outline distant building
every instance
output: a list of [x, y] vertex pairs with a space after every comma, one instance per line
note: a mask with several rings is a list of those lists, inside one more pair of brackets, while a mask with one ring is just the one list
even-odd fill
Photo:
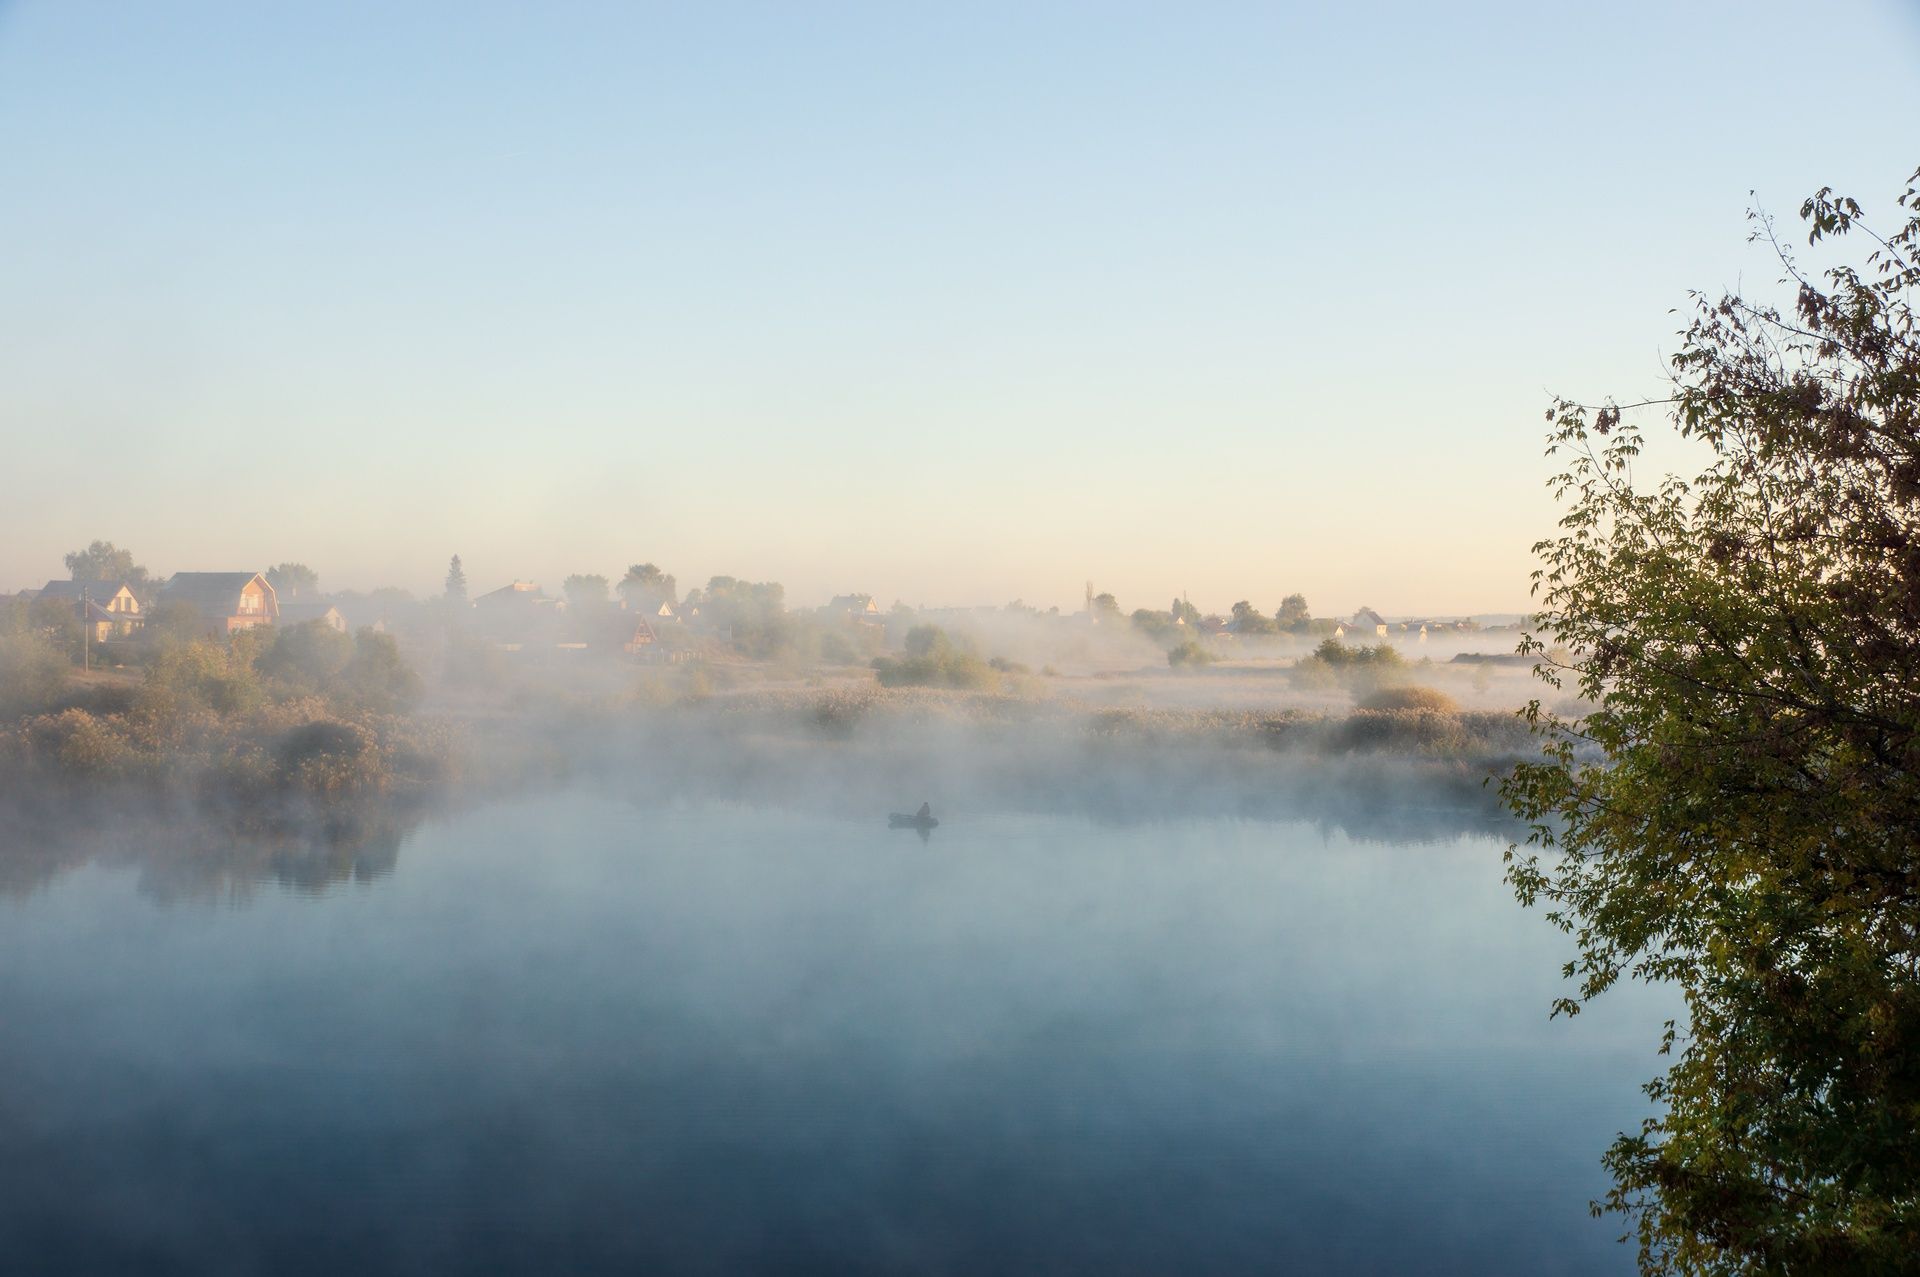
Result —
[[126, 637], [143, 625], [145, 619], [138, 600], [126, 582], [51, 580], [36, 595], [36, 599], [69, 601], [95, 643]]
[[522, 609], [530, 611], [539, 610], [561, 610], [565, 606], [563, 600], [550, 596], [536, 583], [516, 580], [508, 585], [478, 596], [472, 600], [473, 606], [480, 610]]
[[170, 577], [160, 595], [162, 605], [187, 607], [198, 616], [202, 628], [209, 636], [224, 638], [242, 630], [275, 623], [280, 613], [275, 591], [261, 574], [242, 572], [181, 572]]
[[1385, 637], [1389, 631], [1388, 623], [1377, 612], [1370, 608], [1363, 607], [1356, 611], [1348, 628], [1353, 631], [1370, 633], [1379, 637]]
[[883, 621], [877, 603], [870, 595], [857, 593], [834, 596], [822, 610], [822, 615], [828, 619], [838, 620], [857, 625], [882, 625]]
[[561, 618], [565, 608], [564, 600], [550, 596], [536, 583], [516, 580], [505, 586], [477, 597], [473, 601], [476, 628], [480, 635], [498, 644], [509, 646], [542, 645], [563, 641]]
[[657, 645], [658, 640], [656, 632], [645, 618], [636, 618], [632, 629], [627, 635], [622, 649], [629, 654], [644, 654], [647, 650]]
[[347, 618], [335, 605], [324, 602], [287, 602], [280, 605], [279, 624], [287, 626], [319, 622], [340, 633], [346, 633], [349, 628]]

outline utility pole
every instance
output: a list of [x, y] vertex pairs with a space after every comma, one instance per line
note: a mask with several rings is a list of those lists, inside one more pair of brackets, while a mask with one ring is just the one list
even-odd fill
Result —
[[83, 585], [81, 600], [82, 604], [81, 613], [83, 636], [83, 673], [90, 672], [90, 636], [91, 632], [90, 615], [90, 587]]

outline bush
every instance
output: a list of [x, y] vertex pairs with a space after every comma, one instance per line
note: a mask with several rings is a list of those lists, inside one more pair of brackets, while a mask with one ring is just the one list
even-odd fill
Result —
[[211, 641], [199, 640], [189, 643], [164, 645], [148, 664], [142, 698], [151, 709], [173, 709], [188, 706], [207, 708], [221, 715], [243, 714], [257, 707], [265, 698], [254, 671], [242, 655]]
[[1217, 659], [1214, 654], [1197, 640], [1189, 639], [1168, 651], [1167, 658], [1169, 666], [1174, 668], [1203, 666], [1212, 663]]
[[989, 689], [997, 685], [998, 674], [969, 649], [957, 643], [936, 625], [919, 625], [909, 630], [905, 642], [905, 656], [899, 659], [883, 657], [872, 662], [879, 681], [885, 687], [919, 686], [964, 689]]
[[63, 769], [70, 773], [96, 779], [116, 777], [124, 766], [130, 751], [108, 723], [80, 709], [70, 709], [55, 717], [36, 720], [31, 729], [37, 752], [56, 758]]
[[1337, 669], [1360, 667], [1381, 668], [1400, 668], [1406, 665], [1404, 657], [1390, 644], [1383, 642], [1369, 646], [1350, 647], [1333, 638], [1327, 638], [1317, 646], [1309, 659], [1321, 661]]
[[341, 670], [338, 682], [340, 696], [351, 704], [378, 712], [389, 713], [403, 711], [413, 704], [420, 692], [420, 679], [402, 656], [394, 637], [363, 627], [352, 640], [352, 655]]
[[1457, 713], [1460, 707], [1454, 699], [1445, 693], [1433, 688], [1415, 685], [1401, 685], [1377, 689], [1359, 701], [1359, 709], [1378, 711], [1398, 711], [1403, 710]]
[[385, 772], [372, 735], [362, 728], [341, 722], [322, 720], [300, 725], [283, 734], [274, 745], [275, 778], [284, 785], [317, 795], [378, 788], [384, 783]]
[[51, 705], [60, 695], [71, 668], [69, 661], [51, 642], [31, 633], [0, 634], [0, 711], [9, 717], [38, 711]]
[[278, 630], [254, 662], [256, 671], [295, 693], [323, 693], [330, 689], [355, 654], [355, 641], [318, 620]]

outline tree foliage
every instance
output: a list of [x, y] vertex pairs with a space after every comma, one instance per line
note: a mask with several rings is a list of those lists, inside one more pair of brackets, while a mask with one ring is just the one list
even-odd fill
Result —
[[1295, 593], [1285, 597], [1276, 612], [1274, 620], [1277, 627], [1283, 631], [1293, 633], [1303, 633], [1307, 631], [1312, 619], [1307, 600], [1303, 594]]
[[749, 582], [726, 576], [711, 577], [700, 602], [706, 627], [726, 635], [736, 649], [744, 655], [758, 659], [771, 659], [784, 653], [792, 646], [795, 625], [785, 611], [783, 586], [776, 582]]
[[468, 581], [460, 556], [456, 554], [451, 557], [444, 585], [445, 598], [455, 602], [465, 602], [468, 597]]
[[906, 636], [904, 655], [899, 658], [881, 657], [872, 662], [879, 681], [885, 687], [921, 686], [969, 689], [990, 688], [997, 684], [997, 672], [962, 642], [957, 641], [938, 626], [926, 624], [913, 627]]
[[1206, 646], [1196, 639], [1190, 638], [1169, 649], [1167, 653], [1167, 660], [1170, 667], [1197, 667], [1211, 664], [1216, 659], [1214, 655]]
[[603, 574], [574, 574], [565, 578], [562, 585], [562, 591], [567, 601], [568, 607], [578, 613], [595, 611], [608, 606], [610, 582]]
[[1234, 603], [1231, 610], [1235, 632], [1240, 635], [1249, 637], [1274, 634], [1276, 630], [1275, 622], [1259, 611], [1247, 599]]
[[1144, 608], [1134, 610], [1129, 618], [1131, 626], [1156, 643], [1174, 643], [1189, 632], [1176, 618], [1172, 612], [1158, 612]]
[[286, 601], [318, 593], [318, 575], [316, 571], [303, 563], [284, 562], [268, 569], [264, 576], [281, 600]]
[[1575, 688], [1590, 708], [1566, 722], [1534, 703], [1527, 715], [1544, 738], [1541, 760], [1516, 769], [1502, 791], [1532, 830], [1529, 847], [1509, 851], [1509, 878], [1523, 903], [1540, 903], [1579, 943], [1567, 1013], [1624, 977], [1674, 981], [1686, 998], [1685, 1022], [1669, 1027], [1670, 1068], [1647, 1088], [1658, 1112], [1605, 1156], [1616, 1183], [1604, 1204], [1632, 1218], [1647, 1272], [1844, 1274], [1913, 1271], [1920, 1248], [1920, 596], [1920, 357], [1911, 302], [1920, 279], [1920, 199], [1908, 189], [1906, 226], [1884, 240], [1867, 228], [1857, 204], [1823, 189], [1801, 208], [1810, 242], [1872, 239], [1864, 265], [1804, 271], [1758, 214], [1756, 235], [1777, 251], [1794, 301], [1783, 309], [1734, 296], [1697, 296], [1673, 364], [1673, 423], [1707, 458], [1698, 477], [1641, 484], [1633, 473], [1644, 442], [1620, 408], [1558, 403], [1550, 413], [1552, 452], [1566, 466], [1551, 483], [1565, 508], [1558, 535], [1537, 545], [1538, 631], [1526, 641], [1550, 685]]
[[1359, 668], [1397, 668], [1405, 665], [1405, 660], [1396, 648], [1385, 642], [1369, 645], [1348, 646], [1336, 638], [1328, 637], [1319, 644], [1307, 659], [1321, 662], [1336, 669]]
[[631, 565], [617, 587], [618, 593], [631, 606], [650, 605], [656, 607], [661, 603], [678, 604], [677, 583], [673, 575], [665, 573], [651, 562]]
[[126, 582], [142, 599], [148, 596], [151, 582], [148, 570], [136, 562], [131, 551], [117, 548], [112, 542], [95, 540], [84, 549], [66, 554], [63, 559], [73, 581]]

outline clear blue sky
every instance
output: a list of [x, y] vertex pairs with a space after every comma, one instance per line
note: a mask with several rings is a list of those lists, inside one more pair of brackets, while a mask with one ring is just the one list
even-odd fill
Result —
[[1462, 611], [1524, 606], [1529, 543], [1550, 529], [1540, 417], [1550, 395], [1657, 392], [1684, 290], [1774, 278], [1744, 239], [1749, 189], [1782, 215], [1829, 182], [1886, 211], [1920, 157], [1920, 19], [1911, 4], [837, 5], [40, 3], [0, 4], [0, 588], [59, 575], [61, 553], [97, 536], [131, 546], [156, 572], [310, 562], [330, 586], [433, 588], [457, 551], [477, 588], [655, 560], [689, 585], [716, 573], [782, 581], [801, 603], [853, 588], [914, 602], [1074, 602], [1088, 577], [1132, 608], [1185, 589], [1205, 608], [1303, 590], [1318, 610]]

